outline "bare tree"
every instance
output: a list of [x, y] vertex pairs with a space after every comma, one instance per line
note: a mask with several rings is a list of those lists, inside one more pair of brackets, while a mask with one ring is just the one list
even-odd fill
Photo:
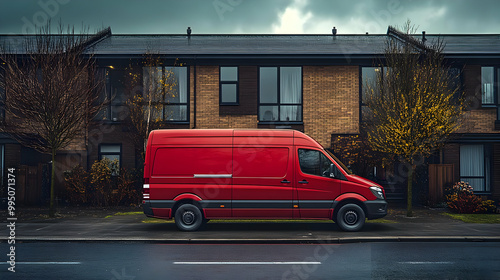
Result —
[[458, 130], [462, 123], [462, 115], [464, 107], [463, 91], [459, 84], [453, 83], [454, 77], [450, 72], [444, 61], [443, 52], [444, 44], [440, 41], [429, 44], [425, 44], [415, 39], [412, 35], [414, 29], [408, 21], [402, 32], [390, 27], [389, 31], [395, 36], [388, 40], [385, 55], [387, 71], [378, 76], [374, 85], [367, 85], [365, 93], [368, 98], [367, 102], [370, 118], [365, 127], [370, 145], [374, 150], [399, 157], [409, 165], [407, 193], [407, 216], [412, 216], [412, 188], [413, 174], [416, 168], [415, 159], [428, 156], [441, 147], [449, 139], [450, 135]]
[[50, 195], [50, 216], [55, 215], [55, 207], [54, 203], [55, 193], [54, 189], [56, 164], [55, 158], [58, 151], [66, 147], [73, 142], [84, 137], [90, 121], [96, 114], [100, 108], [98, 98], [102, 82], [95, 77], [96, 65], [92, 55], [86, 53], [86, 47], [104, 33], [100, 32], [94, 36], [84, 34], [75, 34], [74, 28], [64, 28], [60, 23], [57, 34], [51, 34], [50, 23], [39, 29], [37, 35], [25, 37], [24, 48], [23, 52], [17, 53], [6, 48], [0, 54], [2, 60], [3, 78], [5, 85], [5, 99], [6, 121], [1, 125], [0, 130], [8, 133], [24, 146], [30, 147], [42, 153], [50, 154], [52, 158], [52, 165]]

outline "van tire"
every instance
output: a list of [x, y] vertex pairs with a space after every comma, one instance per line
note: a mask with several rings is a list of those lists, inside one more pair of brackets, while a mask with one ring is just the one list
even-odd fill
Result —
[[179, 206], [175, 213], [175, 223], [179, 230], [184, 231], [196, 231], [202, 226], [204, 218], [202, 213], [200, 209], [196, 206], [192, 204], [183, 204]]
[[359, 205], [350, 203], [342, 206], [337, 212], [335, 221], [338, 225], [343, 231], [353, 232], [361, 230], [365, 223], [365, 213], [363, 209]]

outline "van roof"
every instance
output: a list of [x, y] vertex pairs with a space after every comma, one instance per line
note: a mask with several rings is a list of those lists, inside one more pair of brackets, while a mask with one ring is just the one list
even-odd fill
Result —
[[300, 138], [304, 140], [310, 145], [322, 148], [320, 144], [312, 138], [301, 132], [296, 130], [284, 129], [160, 129], [152, 131], [150, 135], [153, 145], [163, 144], [161, 138], [180, 138], [213, 137], [267, 137]]

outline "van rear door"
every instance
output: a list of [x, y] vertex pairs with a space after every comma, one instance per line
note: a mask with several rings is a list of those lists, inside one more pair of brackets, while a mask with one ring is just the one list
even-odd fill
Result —
[[[211, 145], [195, 144], [184, 145], [174, 144], [155, 147], [151, 149], [154, 154], [154, 162], [150, 179], [151, 207], [156, 208], [162, 208], [166, 201], [174, 205], [176, 197], [186, 194], [195, 195], [201, 199], [200, 203], [205, 213], [205, 218], [222, 218], [231, 217], [231, 212], [232, 156], [232, 146], [224, 143], [220, 139], [221, 145]], [[209, 142], [206, 137], [198, 137], [199, 141], [203, 143]]]

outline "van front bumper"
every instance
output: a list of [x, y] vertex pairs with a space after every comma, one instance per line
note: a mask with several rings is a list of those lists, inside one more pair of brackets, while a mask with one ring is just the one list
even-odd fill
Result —
[[374, 200], [372, 201], [365, 201], [364, 203], [367, 211], [366, 215], [368, 219], [374, 219], [381, 218], [387, 215], [387, 202], [384, 200]]

